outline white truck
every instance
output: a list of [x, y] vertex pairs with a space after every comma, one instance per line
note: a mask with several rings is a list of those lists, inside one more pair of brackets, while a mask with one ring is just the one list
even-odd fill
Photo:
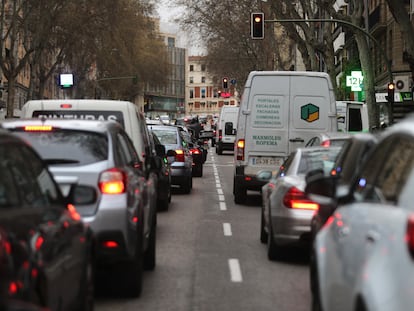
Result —
[[249, 75], [245, 85], [239, 112], [234, 155], [234, 180], [233, 191], [235, 204], [240, 204], [246, 201], [247, 195], [247, 190], [261, 191], [262, 186], [269, 180], [261, 178], [261, 172], [267, 171], [277, 171], [289, 154], [298, 148], [304, 146], [307, 141], [317, 133], [322, 132], [337, 132], [336, 103], [332, 83], [327, 73], [317, 72], [282, 71], [253, 71]]

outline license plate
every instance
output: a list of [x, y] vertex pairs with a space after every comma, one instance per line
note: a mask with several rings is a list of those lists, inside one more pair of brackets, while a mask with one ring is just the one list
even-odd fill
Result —
[[251, 157], [250, 160], [250, 164], [254, 166], [254, 165], [261, 166], [277, 166], [277, 167], [281, 166], [283, 162], [283, 158], [271, 157]]

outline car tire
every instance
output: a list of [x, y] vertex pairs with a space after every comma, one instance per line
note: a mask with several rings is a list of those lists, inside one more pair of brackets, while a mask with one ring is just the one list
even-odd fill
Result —
[[237, 185], [235, 183], [234, 188], [234, 202], [237, 204], [242, 204], [246, 202], [247, 196], [247, 191], [243, 186]]
[[156, 265], [156, 215], [154, 215], [154, 220], [152, 221], [152, 225], [149, 237], [148, 246], [145, 252], [144, 253], [144, 266], [145, 270], [154, 270]]
[[95, 280], [95, 269], [94, 262], [92, 254], [88, 254], [87, 262], [85, 264], [82, 280], [79, 287], [79, 294], [78, 299], [79, 305], [77, 310], [84, 311], [94, 311], [94, 304], [95, 286], [94, 288]]
[[260, 233], [260, 240], [263, 244], [267, 243], [268, 239], [268, 234], [265, 229], [265, 224], [263, 210], [262, 208], [261, 217], [261, 223], [260, 228], [261, 226]]
[[191, 192], [192, 186], [192, 176], [188, 177], [186, 181], [182, 186], [183, 191], [185, 194], [189, 194]]
[[194, 167], [194, 169], [193, 176], [196, 177], [202, 177], [203, 175], [203, 165], [204, 164], [200, 163], [198, 164]]
[[276, 243], [274, 240], [273, 233], [272, 225], [269, 221], [269, 230], [267, 242], [267, 255], [269, 260], [274, 261], [272, 260], [277, 260], [280, 256], [280, 248]]
[[219, 144], [217, 144], [216, 149], [216, 151], [218, 155], [222, 155], [223, 153], [223, 149], [221, 145]]
[[160, 211], [167, 211], [169, 208], [170, 197], [169, 197], [165, 199], [158, 199], [157, 204], [157, 210]]

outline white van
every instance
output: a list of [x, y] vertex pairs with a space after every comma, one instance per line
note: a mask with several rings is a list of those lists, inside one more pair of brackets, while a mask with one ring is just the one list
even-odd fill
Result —
[[366, 103], [358, 101], [337, 101], [336, 104], [337, 111], [337, 115], [338, 131], [347, 132], [369, 132], [369, 125], [368, 108]]
[[237, 106], [223, 106], [221, 109], [218, 121], [216, 125], [216, 153], [220, 155], [222, 154], [224, 150], [234, 151], [234, 147], [238, 117], [239, 107]]
[[22, 118], [61, 118], [78, 119], [101, 120], [113, 120], [117, 121], [122, 125], [134, 144], [136, 150], [140, 159], [144, 163], [144, 156], [149, 153], [149, 136], [146, 124], [145, 118], [139, 110], [138, 106], [129, 101], [125, 101], [93, 99], [58, 99], [56, 100], [31, 100], [24, 104], [21, 115]]
[[235, 166], [233, 191], [235, 203], [239, 204], [245, 202], [248, 190], [261, 191], [262, 186], [269, 180], [261, 177], [263, 172], [277, 171], [289, 154], [296, 149], [305, 145], [316, 133], [337, 131], [335, 96], [330, 78], [327, 73], [315, 72], [283, 71], [253, 71], [249, 75], [245, 85], [239, 112], [234, 159]]

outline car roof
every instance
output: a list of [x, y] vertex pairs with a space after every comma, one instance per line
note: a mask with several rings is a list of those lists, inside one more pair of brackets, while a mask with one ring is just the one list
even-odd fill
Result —
[[69, 129], [84, 130], [93, 132], [104, 133], [113, 128], [117, 128], [122, 129], [122, 126], [118, 122], [114, 121], [110, 121], [90, 120], [68, 119], [43, 119], [30, 118], [26, 119], [11, 119], [5, 120], [0, 122], [0, 126], [3, 128], [13, 128], [22, 127], [28, 125], [49, 125], [57, 127], [64, 129]]

